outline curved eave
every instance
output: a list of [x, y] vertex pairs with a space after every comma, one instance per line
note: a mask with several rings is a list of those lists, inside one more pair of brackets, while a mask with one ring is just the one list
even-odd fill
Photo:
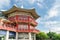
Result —
[[35, 9], [30, 10], [32, 11], [32, 16], [36, 17], [34, 18], [36, 19], [40, 17], [36, 12]]
[[35, 11], [35, 9], [29, 9], [19, 8], [15, 6], [13, 6], [10, 10], [6, 11], [2, 11], [4, 15], [5, 14], [6, 15], [12, 12], [17, 11], [21, 11], [31, 13], [34, 18], [36, 19], [40, 17], [40, 15], [39, 17]]

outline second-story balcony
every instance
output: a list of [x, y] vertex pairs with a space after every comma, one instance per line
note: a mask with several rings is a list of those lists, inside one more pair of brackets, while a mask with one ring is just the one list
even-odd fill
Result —
[[9, 25], [0, 25], [0, 30], [5, 30], [17, 32], [27, 32], [38, 33], [40, 31], [36, 29], [35, 28], [31, 29], [26, 28], [28, 29], [25, 28], [19, 29], [16, 27]]
[[0, 25], [0, 30], [4, 30], [15, 31], [16, 33], [16, 28], [14, 26], [10, 26], [9, 24], [9, 26], [5, 25]]
[[39, 30], [35, 29], [19, 29], [16, 31], [21, 32], [30, 32], [35, 33], [39, 33]]
[[20, 32], [27, 32], [38, 33], [40, 31], [36, 29], [17, 29], [16, 27], [10, 26], [12, 27], [8, 26], [4, 25], [5, 26], [0, 26], [0, 30], [7, 30], [17, 32], [15, 31]]
[[30, 25], [31, 26], [23, 25], [19, 25], [18, 28], [18, 30], [16, 31], [21, 32], [27, 32], [38, 33], [40, 31], [34, 28], [36, 27], [34, 27]]
[[31, 17], [27, 16], [23, 16], [17, 15], [12, 17], [11, 17], [8, 19], [12, 22], [18, 22], [22, 23], [20, 22], [25, 23], [29, 23], [35, 26], [37, 25], [37, 21], [36, 23], [35, 20]]

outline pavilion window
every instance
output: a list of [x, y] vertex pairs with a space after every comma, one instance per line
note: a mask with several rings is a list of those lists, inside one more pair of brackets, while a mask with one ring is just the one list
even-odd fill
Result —
[[18, 26], [18, 29], [28, 29], [28, 25], [22, 24]]
[[0, 30], [0, 35], [6, 35], [6, 31], [4, 30]]
[[15, 32], [11, 32], [10, 30], [9, 35], [9, 39], [15, 39], [16, 37], [16, 33]]
[[25, 16], [19, 16], [19, 20], [27, 20], [27, 17]]
[[14, 17], [11, 17], [8, 19], [12, 21], [15, 20], [15, 17], [13, 16]]

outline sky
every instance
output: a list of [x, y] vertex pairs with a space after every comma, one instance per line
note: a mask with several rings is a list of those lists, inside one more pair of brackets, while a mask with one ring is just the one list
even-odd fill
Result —
[[3, 10], [8, 10], [14, 6], [15, 5], [18, 7], [22, 7], [23, 4], [23, 8], [29, 9], [34, 8], [35, 8], [36, 12], [39, 16], [42, 16], [40, 17], [35, 21], [38, 22], [37, 29], [38, 29], [43, 32], [47, 32], [45, 33], [50, 32], [48, 31], [60, 33], [60, 0], [0, 0], [0, 11]]

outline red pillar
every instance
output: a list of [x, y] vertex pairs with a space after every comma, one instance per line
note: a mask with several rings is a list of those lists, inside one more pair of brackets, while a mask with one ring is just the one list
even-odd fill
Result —
[[16, 15], [16, 20], [15, 18], [16, 24], [16, 29], [18, 33], [18, 15]]
[[28, 29], [30, 33], [30, 22], [29, 24], [30, 20], [29, 19], [30, 17], [28, 15]]

